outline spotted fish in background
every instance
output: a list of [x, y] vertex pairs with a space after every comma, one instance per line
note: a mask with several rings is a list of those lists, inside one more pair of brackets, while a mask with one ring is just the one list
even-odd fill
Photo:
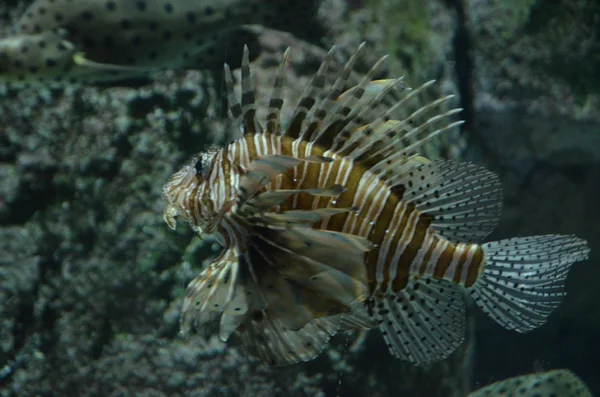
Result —
[[468, 397], [509, 397], [513, 396], [526, 397], [592, 397], [591, 393], [585, 384], [579, 378], [569, 370], [562, 369], [552, 371], [515, 377], [500, 381], [471, 393]]
[[12, 30], [12, 34], [0, 40], [0, 81], [17, 86], [37, 84], [62, 85], [123, 79], [158, 70], [182, 68], [221, 69], [224, 62], [237, 62], [230, 55], [241, 53], [244, 43], [252, 42], [258, 45], [253, 33], [242, 26], [258, 24], [290, 32], [302, 38], [319, 36], [315, 15], [320, 0], [292, 1], [280, 0], [36, 0], [24, 13]]
[[[452, 119], [461, 109], [442, 110], [450, 95], [424, 105], [418, 98], [433, 82], [411, 90], [402, 85], [402, 79], [372, 80], [385, 56], [353, 87], [345, 91], [347, 79], [362, 48], [362, 44], [332, 83], [325, 79], [336, 49], [330, 50], [288, 122], [283, 126], [280, 115], [289, 49], [276, 76], [265, 124], [256, 119], [255, 91], [250, 74], [248, 48], [243, 52], [241, 104], [234, 93], [229, 66], [224, 66], [231, 113], [243, 128], [242, 138], [199, 154], [174, 174], [162, 190], [167, 204], [164, 217], [168, 225], [175, 229], [177, 216], [188, 222], [198, 235], [214, 234], [225, 248], [219, 257], [188, 285], [180, 322], [184, 333], [194, 325], [219, 318], [221, 339], [236, 335], [248, 351], [270, 365], [282, 365], [314, 358], [333, 334], [340, 330], [379, 327], [393, 355], [420, 365], [445, 358], [464, 340], [466, 294], [501, 326], [522, 333], [541, 326], [561, 301], [565, 279], [572, 264], [588, 258], [587, 242], [574, 236], [546, 235], [480, 243], [497, 224], [501, 211], [501, 185], [496, 175], [476, 165], [445, 160], [429, 160], [417, 154], [422, 144], [462, 123]], [[395, 89], [405, 92], [396, 104], [382, 109], [383, 99]], [[390, 118], [400, 108], [407, 116], [402, 119]]]

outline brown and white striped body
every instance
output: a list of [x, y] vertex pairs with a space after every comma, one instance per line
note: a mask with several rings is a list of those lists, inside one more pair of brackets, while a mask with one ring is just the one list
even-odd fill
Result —
[[[278, 178], [266, 188], [270, 190], [322, 188], [337, 183], [348, 189], [337, 198], [326, 198], [314, 197], [301, 193], [291, 198], [281, 206], [280, 210], [354, 206], [358, 210], [352, 213], [335, 215], [321, 222], [316, 228], [343, 232], [367, 238], [379, 247], [367, 253], [366, 264], [369, 274], [369, 284], [374, 292], [397, 292], [405, 286], [409, 279], [426, 275], [449, 280], [467, 287], [472, 286], [481, 270], [483, 259], [481, 248], [476, 244], [452, 243], [430, 227], [430, 216], [417, 210], [414, 205], [403, 199], [402, 188], [391, 188], [361, 164], [320, 147], [287, 137], [268, 134], [253, 134], [233, 142], [216, 155], [210, 172], [212, 213], [216, 213], [228, 202], [234, 199], [241, 174], [255, 158], [278, 154], [300, 158], [315, 155], [331, 157], [335, 161], [325, 164], [302, 164]], [[194, 198], [192, 203], [201, 203], [202, 199]]]

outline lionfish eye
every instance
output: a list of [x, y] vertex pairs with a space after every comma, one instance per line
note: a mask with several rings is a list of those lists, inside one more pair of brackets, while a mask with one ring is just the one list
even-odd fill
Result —
[[202, 159], [198, 159], [194, 166], [194, 168], [196, 172], [196, 174], [200, 174], [202, 172], [203, 168]]

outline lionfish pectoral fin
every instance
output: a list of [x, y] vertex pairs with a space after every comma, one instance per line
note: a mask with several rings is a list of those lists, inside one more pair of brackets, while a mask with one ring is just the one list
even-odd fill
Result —
[[319, 197], [336, 197], [348, 190], [339, 184], [334, 184], [328, 187], [322, 188], [307, 189], [299, 192], [303, 192]]
[[221, 317], [219, 329], [219, 337], [222, 342], [227, 342], [232, 334], [236, 331], [243, 322], [247, 320], [247, 315], [239, 315], [229, 314], [223, 313]]
[[333, 185], [325, 188], [305, 189], [274, 190], [263, 192], [248, 200], [238, 209], [239, 213], [248, 217], [265, 212], [282, 203], [287, 199], [295, 194], [304, 193], [315, 196], [326, 197], [337, 197], [347, 189], [338, 184]]
[[586, 241], [575, 236], [563, 235], [543, 235], [508, 239], [483, 244], [484, 260], [483, 272], [469, 289], [471, 295], [475, 302], [482, 310], [503, 327], [520, 332], [526, 332], [544, 324], [548, 317], [559, 304], [565, 294], [564, 287], [570, 267], [576, 262], [587, 259], [590, 249]]
[[188, 333], [194, 326], [214, 319], [218, 317], [232, 301], [241, 306], [240, 299], [244, 299], [244, 294], [238, 282], [238, 278], [239, 264], [235, 254], [226, 251], [220, 257], [188, 284], [182, 308], [180, 323], [181, 332], [184, 334]]
[[351, 208], [323, 208], [309, 211], [305, 210], [291, 210], [278, 213], [272, 213], [268, 212], [260, 214], [252, 218], [252, 223], [260, 224], [272, 227], [310, 227], [317, 222], [334, 215], [351, 211]]
[[292, 169], [302, 162], [325, 163], [332, 161], [331, 158], [320, 156], [311, 156], [304, 158], [298, 158], [290, 156], [280, 155], [271, 155], [255, 158], [249, 165], [245, 173], [242, 177], [239, 184], [238, 192], [239, 204], [245, 203], [248, 199], [253, 197], [262, 189], [274, 179], [277, 175], [282, 174]]
[[[260, 275], [257, 279], [256, 291], [264, 300], [264, 305], [258, 306], [251, 305], [242, 322], [232, 323], [231, 328], [236, 327], [236, 333], [241, 339], [242, 343], [250, 353], [270, 365], [281, 365], [310, 360], [318, 355], [330, 337], [337, 331], [341, 318], [338, 314], [347, 312], [349, 309], [312, 291], [308, 290], [285, 278], [274, 268], [267, 266], [259, 269]], [[261, 258], [251, 255], [250, 263]]]
[[458, 163], [448, 160], [439, 160], [429, 163], [424, 163], [398, 174], [390, 180], [390, 184], [404, 188], [403, 197], [415, 205], [418, 210], [433, 217], [431, 225], [437, 232], [454, 243], [461, 242], [478, 242], [485, 238], [495, 227], [499, 219], [502, 207], [502, 189], [499, 179], [496, 174], [476, 165], [468, 163]]
[[321, 317], [332, 311], [338, 312], [345, 309], [334, 303], [321, 298], [312, 292], [308, 291], [286, 279], [273, 268], [267, 267], [263, 272], [258, 282], [258, 286], [266, 301], [266, 313], [273, 318], [276, 318], [279, 324], [283, 327], [290, 330], [297, 330], [302, 328], [306, 324], [316, 318]]
[[366, 330], [371, 329], [376, 327], [378, 325], [373, 320], [366, 309], [365, 302], [360, 302], [351, 309], [351, 312], [343, 314], [340, 323], [340, 331], [351, 330]]
[[232, 298], [224, 307], [220, 322], [219, 337], [222, 341], [227, 341], [231, 335], [248, 316], [249, 308], [248, 298], [252, 293], [249, 288], [247, 288], [242, 285], [236, 285], [236, 289]]
[[314, 291], [329, 299], [347, 307], [352, 307], [355, 303], [364, 301], [369, 293], [365, 263], [365, 253], [374, 246], [367, 240], [357, 236], [340, 233], [308, 228], [274, 229], [268, 227], [256, 226], [252, 245], [256, 254], [283, 276], [306, 289]]
[[378, 323], [389, 349], [393, 356], [421, 365], [445, 359], [463, 342], [465, 334], [465, 314], [466, 310], [464, 292], [461, 287], [449, 281], [430, 278], [423, 278], [412, 281], [403, 289], [393, 294], [386, 292], [374, 297], [375, 307], [372, 311], [373, 321]]
[[269, 366], [279, 366], [302, 362], [310, 361], [319, 355], [331, 337], [338, 331], [341, 315], [323, 317], [312, 320], [299, 330], [294, 331], [281, 326], [276, 318], [266, 315], [259, 320], [251, 320], [239, 327], [237, 333], [243, 346], [253, 355]]

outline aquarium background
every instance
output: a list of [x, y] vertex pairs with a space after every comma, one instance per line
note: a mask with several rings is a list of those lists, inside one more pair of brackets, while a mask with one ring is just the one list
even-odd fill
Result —
[[[592, 249], [590, 260], [575, 265], [568, 279], [566, 299], [544, 327], [523, 335], [505, 330], [474, 309], [467, 343], [443, 363], [418, 368], [391, 358], [379, 333], [338, 335], [320, 357], [308, 363], [273, 369], [263, 367], [242, 350], [222, 344], [210, 326], [189, 338], [178, 336], [178, 318], [186, 284], [219, 249], [214, 243], [199, 243], [185, 227], [173, 232], [162, 221], [161, 188], [171, 174], [190, 156], [231, 130], [224, 107], [221, 75], [199, 70], [162, 72], [147, 81], [61, 89], [36, 88], [20, 89], [0, 88], [0, 396], [360, 396], [463, 397], [479, 387], [510, 376], [557, 368], [568, 368], [581, 377], [596, 395], [600, 394], [600, 208], [600, 3], [590, 0], [324, 0], [318, 15], [325, 33], [306, 42], [267, 28], [259, 36], [262, 50], [252, 62], [259, 87], [268, 95], [273, 74], [285, 46], [293, 46], [287, 99], [300, 95], [327, 49], [334, 43], [350, 53], [360, 41], [367, 40], [368, 51], [358, 70], [387, 52], [391, 54], [386, 71], [390, 76], [405, 75], [407, 83], [414, 86], [432, 78], [438, 79], [439, 94], [456, 93], [466, 121], [460, 134], [449, 135], [427, 148], [428, 154], [473, 161], [499, 173], [504, 187], [504, 214], [491, 239], [549, 233], [576, 234], [588, 240]], [[0, 35], [9, 35], [9, 28], [30, 2], [5, 0], [0, 3]]]

